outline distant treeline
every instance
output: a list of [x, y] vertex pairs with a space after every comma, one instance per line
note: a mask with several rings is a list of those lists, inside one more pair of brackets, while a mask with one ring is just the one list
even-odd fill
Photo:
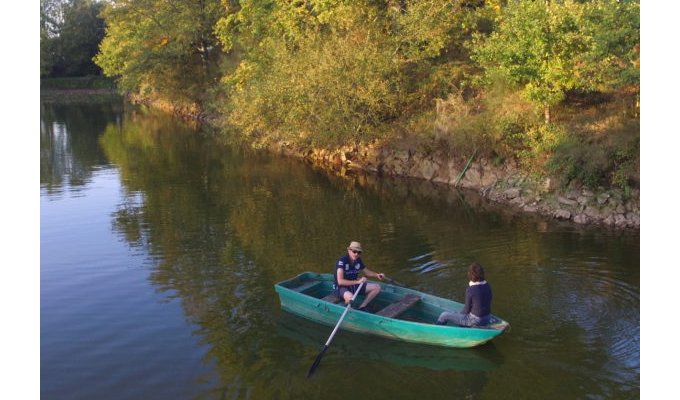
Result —
[[[412, 137], [436, 150], [468, 155], [475, 151], [500, 162], [510, 157], [519, 160], [530, 172], [558, 174], [565, 184], [576, 180], [587, 185], [635, 186], [639, 175], [640, 0], [551, 0], [529, 1], [507, 0], [191, 0], [179, 1], [157, 0], [41, 0], [41, 34], [50, 49], [61, 48], [62, 59], [44, 57], [41, 40], [41, 72], [55, 76], [86, 62], [64, 65], [70, 46], [78, 41], [81, 33], [100, 44], [93, 61], [125, 91], [185, 107], [197, 107], [239, 129], [254, 144], [278, 139], [304, 145], [329, 146], [366, 140]], [[106, 22], [105, 37], [98, 36], [101, 19]]]
[[99, 45], [105, 34], [105, 21], [99, 14], [105, 6], [104, 2], [88, 0], [40, 0], [40, 68], [41, 78], [72, 77], [103, 74], [101, 68], [94, 62], [93, 57], [99, 52]]

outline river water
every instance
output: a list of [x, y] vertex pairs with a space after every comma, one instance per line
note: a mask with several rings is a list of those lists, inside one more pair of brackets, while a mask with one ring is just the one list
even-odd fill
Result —
[[[169, 117], [120, 103], [96, 104], [41, 104], [40, 157], [40, 392], [43, 399], [356, 399], [585, 399], [640, 398], [640, 233], [620, 232], [558, 223], [518, 214], [479, 198], [475, 193], [457, 191], [421, 181], [349, 174], [328, 174], [299, 161], [244, 150], [219, 134], [200, 130]], [[312, 379], [305, 375], [332, 329], [281, 312], [273, 284], [304, 271], [329, 272], [351, 240], [361, 241], [367, 265], [412, 288], [463, 302], [469, 262], [482, 262], [494, 292], [493, 312], [511, 323], [511, 332], [475, 349], [444, 349], [400, 343], [339, 331]]]

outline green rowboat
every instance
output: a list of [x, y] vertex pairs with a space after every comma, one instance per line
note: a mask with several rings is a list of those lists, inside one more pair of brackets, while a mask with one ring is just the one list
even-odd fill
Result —
[[[401, 341], [387, 340], [379, 336], [366, 335], [345, 330], [343, 333], [335, 336], [330, 346], [336, 354], [341, 354], [346, 358], [360, 363], [364, 361], [380, 362], [402, 367], [416, 367], [439, 371], [449, 370], [470, 371], [490, 371], [498, 368], [505, 363], [504, 355], [497, 348], [493, 342], [473, 348], [467, 349], [447, 348], [423, 345]], [[328, 337], [330, 331], [328, 327], [283, 311], [276, 320], [277, 334], [288, 339], [293, 343], [298, 344], [310, 349], [317, 348], [324, 338]]]
[[[464, 305], [460, 303], [392, 284], [381, 282], [375, 282], [381, 285], [381, 292], [369, 305], [370, 313], [351, 309], [342, 323], [342, 328], [355, 332], [379, 336], [400, 341], [446, 347], [467, 348], [478, 346], [487, 342], [500, 335], [509, 329], [509, 323], [493, 315], [489, 326], [471, 328], [446, 325], [442, 326], [433, 324], [442, 311], [460, 311]], [[310, 272], [304, 272], [293, 278], [277, 283], [275, 289], [279, 296], [282, 309], [296, 315], [324, 325], [335, 326], [346, 307], [343, 301], [333, 294], [333, 274], [321, 274]], [[357, 299], [357, 305], [363, 300], [360, 295]]]

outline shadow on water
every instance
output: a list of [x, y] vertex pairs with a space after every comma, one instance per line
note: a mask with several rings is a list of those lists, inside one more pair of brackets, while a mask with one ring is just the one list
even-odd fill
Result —
[[[359, 362], [370, 360], [376, 362], [383, 362], [404, 367], [418, 367], [435, 370], [488, 371], [499, 367], [503, 361], [503, 357], [492, 342], [474, 349], [455, 349], [413, 344], [405, 342], [387, 340], [359, 334], [340, 329], [332, 341], [328, 352], [334, 352], [348, 359], [348, 363]], [[304, 346], [319, 349], [325, 342], [332, 331], [332, 327], [326, 327], [284, 312], [280, 316], [277, 321], [277, 333]]]

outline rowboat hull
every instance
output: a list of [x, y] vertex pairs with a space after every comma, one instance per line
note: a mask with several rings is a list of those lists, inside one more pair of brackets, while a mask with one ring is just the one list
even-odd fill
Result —
[[[463, 304], [413, 290], [382, 282], [375, 282], [380, 284], [382, 289], [380, 295], [374, 299], [371, 305], [378, 310], [399, 301], [408, 295], [417, 295], [421, 300], [397, 317], [393, 318], [372, 313], [363, 312], [352, 309], [346, 316], [340, 328], [355, 332], [383, 337], [390, 339], [414, 343], [457, 348], [469, 348], [484, 344], [508, 330], [509, 324], [496, 316], [492, 316], [492, 324], [482, 328], [471, 328], [446, 325], [442, 326], [433, 324], [442, 311], [458, 311], [462, 309]], [[282, 309], [298, 316], [329, 326], [335, 326], [346, 307], [342, 301], [338, 304], [323, 299], [332, 292], [333, 278], [331, 274], [322, 274], [306, 272], [293, 278], [277, 283], [275, 289], [279, 296]]]
[[[482, 346], [468, 349], [447, 348], [435, 346], [431, 346], [394, 340], [386, 340], [381, 337], [344, 330], [333, 338], [331, 346], [335, 354], [342, 354], [344, 358], [356, 361], [360, 363], [368, 361], [391, 364], [402, 367], [417, 367], [431, 370], [488, 371], [499, 368], [505, 361], [503, 353], [498, 350], [492, 341]], [[329, 327], [309, 320], [287, 312], [283, 312], [276, 318], [277, 324], [277, 334], [305, 347], [311, 349], [318, 349], [323, 340], [327, 338], [331, 331]]]

